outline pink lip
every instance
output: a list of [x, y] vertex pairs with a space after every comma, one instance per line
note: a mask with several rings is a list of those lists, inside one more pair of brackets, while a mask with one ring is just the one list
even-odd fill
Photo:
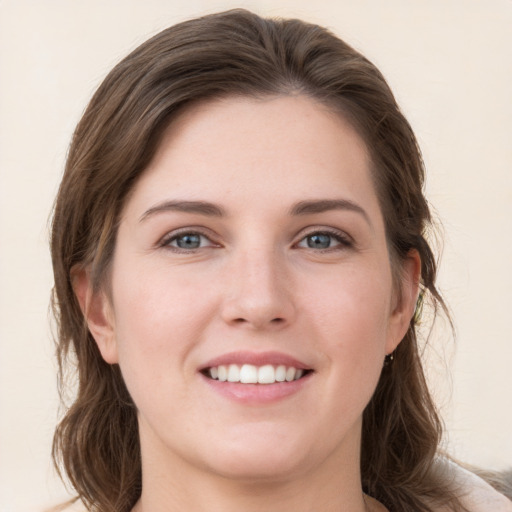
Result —
[[[246, 405], [260, 405], [271, 404], [297, 393], [309, 382], [314, 373], [314, 371], [295, 381], [270, 384], [245, 384], [229, 382], [223, 382], [209, 378], [201, 373], [201, 377], [211, 390], [230, 400]], [[272, 351], [261, 352], [243, 351], [236, 351], [213, 358], [199, 368], [199, 372], [202, 372], [208, 368], [232, 364], [251, 364], [259, 367], [268, 364], [276, 366], [281, 365], [298, 369], [311, 370], [310, 366], [284, 353]]]
[[229, 382], [223, 382], [211, 379], [201, 374], [201, 377], [211, 390], [232, 401], [245, 405], [250, 405], [254, 406], [271, 404], [291, 396], [299, 392], [310, 380], [314, 374], [310, 373], [298, 380], [272, 384], [245, 384]]
[[282, 365], [304, 370], [311, 369], [311, 367], [300, 361], [286, 354], [273, 351], [261, 352], [237, 351], [235, 352], [227, 353], [212, 359], [200, 367], [199, 371], [205, 370], [205, 369], [222, 365], [237, 364], [251, 364], [257, 366], [262, 366], [267, 364], [276, 365]]

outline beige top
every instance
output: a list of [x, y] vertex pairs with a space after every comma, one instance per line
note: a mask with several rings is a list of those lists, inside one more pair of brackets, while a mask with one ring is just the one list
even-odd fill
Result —
[[457, 481], [460, 482], [463, 489], [467, 489], [467, 493], [462, 499], [465, 506], [472, 512], [512, 512], [512, 502], [506, 497], [498, 492], [482, 479], [473, 473], [453, 463], [451, 463], [455, 471]]

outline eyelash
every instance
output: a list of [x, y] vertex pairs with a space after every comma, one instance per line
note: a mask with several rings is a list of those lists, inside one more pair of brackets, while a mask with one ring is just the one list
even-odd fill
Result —
[[307, 240], [309, 238], [315, 236], [321, 235], [327, 236], [336, 241], [337, 245], [326, 247], [328, 248], [320, 248], [304, 247], [313, 250], [316, 252], [324, 252], [339, 251], [349, 249], [354, 247], [354, 243], [352, 238], [345, 233], [341, 231], [330, 229], [317, 229], [309, 232], [302, 237], [296, 246], [299, 246], [300, 243]]
[[[179, 253], [192, 253], [202, 248], [215, 247], [220, 247], [220, 245], [215, 243], [211, 238], [211, 235], [207, 235], [203, 231], [186, 228], [177, 232], [173, 232], [166, 235], [159, 241], [158, 246]], [[298, 242], [293, 245], [301, 249], [301, 243], [307, 241], [308, 238], [315, 236], [328, 236], [338, 244], [324, 248], [302, 247], [316, 252], [328, 252], [346, 250], [354, 247], [354, 243], [351, 237], [342, 231], [326, 229], [319, 229], [310, 231], [302, 236]], [[209, 241], [209, 245], [191, 248], [184, 248], [171, 245], [174, 241], [186, 236], [196, 236]]]
[[177, 240], [186, 236], [199, 236], [200, 238], [208, 240], [210, 244], [206, 247], [218, 247], [219, 245], [212, 241], [211, 236], [204, 233], [198, 230], [187, 228], [189, 229], [184, 229], [177, 232], [172, 232], [166, 235], [162, 238], [158, 244], [158, 246], [163, 248], [168, 249], [174, 252], [183, 253], [189, 253], [194, 252], [204, 247], [190, 248], [192, 249], [182, 248], [170, 244]]

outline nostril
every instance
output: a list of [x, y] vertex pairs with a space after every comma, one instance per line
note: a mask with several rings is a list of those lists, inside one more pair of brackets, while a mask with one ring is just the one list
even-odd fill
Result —
[[[281, 317], [277, 317], [270, 320], [270, 324], [279, 325], [285, 323], [285, 319]], [[251, 323], [247, 319], [242, 317], [238, 317], [233, 319], [232, 322], [236, 324], [240, 324]]]

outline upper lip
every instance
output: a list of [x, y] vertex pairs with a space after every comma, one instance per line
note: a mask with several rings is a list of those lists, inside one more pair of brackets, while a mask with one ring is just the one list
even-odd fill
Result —
[[199, 368], [200, 372], [208, 368], [215, 367], [222, 365], [236, 364], [240, 365], [245, 364], [250, 364], [255, 366], [272, 365], [278, 366], [283, 365], [289, 367], [306, 370], [311, 369], [311, 367], [290, 355], [275, 351], [258, 352], [248, 351], [236, 351], [221, 355], [210, 360]]

